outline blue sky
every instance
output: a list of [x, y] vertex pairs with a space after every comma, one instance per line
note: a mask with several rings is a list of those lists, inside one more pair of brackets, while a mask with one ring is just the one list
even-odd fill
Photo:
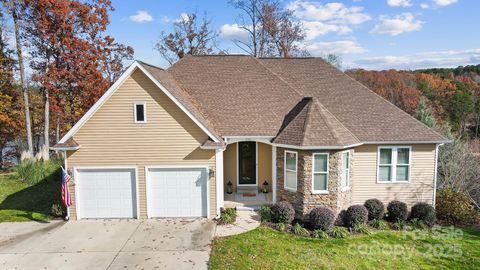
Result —
[[[480, 1], [476, 0], [356, 0], [334, 1], [300, 0], [282, 0], [282, 5], [294, 11], [296, 18], [303, 23], [307, 31], [307, 39], [304, 46], [313, 56], [321, 56], [331, 52], [343, 57], [343, 68], [387, 69], [391, 68], [404, 69], [412, 69], [430, 67], [454, 67], [459, 65], [480, 64], [480, 31], [478, 27], [478, 13], [480, 9]], [[169, 0], [113, 0], [114, 11], [110, 15], [111, 23], [107, 31], [120, 42], [135, 48], [135, 58], [167, 68], [168, 63], [162, 59], [154, 47], [161, 31], [170, 29], [174, 21], [180, 17], [182, 13], [197, 12], [202, 14], [206, 12], [208, 18], [212, 20], [213, 26], [219, 33], [219, 46], [231, 53], [243, 53], [230, 40], [246, 36], [236, 26], [237, 11], [228, 4], [228, 0]]]

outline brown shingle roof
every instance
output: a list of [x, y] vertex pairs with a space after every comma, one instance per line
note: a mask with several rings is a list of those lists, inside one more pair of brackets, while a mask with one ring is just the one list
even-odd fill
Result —
[[426, 126], [405, 112], [345, 74], [319, 58], [296, 58], [282, 59], [268, 58], [259, 60], [270, 70], [295, 87], [302, 95], [307, 96], [317, 97], [321, 104], [331, 113], [353, 134], [362, 142], [393, 141], [447, 141], [444, 137]]
[[70, 138], [64, 143], [58, 143], [51, 147], [52, 150], [70, 150], [70, 149], [74, 150], [79, 148], [80, 147], [76, 141], [72, 138]]
[[272, 58], [257, 59], [249, 56], [229, 55], [219, 56], [187, 56], [165, 71], [155, 67], [144, 64], [145, 68], [157, 79], [212, 131], [221, 136], [276, 136], [275, 143], [303, 146], [345, 146], [365, 142], [403, 142], [408, 141], [423, 142], [438, 142], [447, 141], [444, 137], [437, 133], [359, 83], [319, 58], [290, 58], [286, 59]]
[[274, 136], [278, 131], [285, 116], [290, 110], [302, 97], [258, 62], [255, 58], [248, 56], [187, 56], [172, 66], [168, 71], [182, 87], [195, 101], [222, 136]]
[[361, 142], [356, 137], [337, 120], [316, 98], [307, 97], [297, 104], [285, 119], [284, 127], [274, 140], [275, 143], [302, 146], [315, 146], [342, 147], [356, 144]]

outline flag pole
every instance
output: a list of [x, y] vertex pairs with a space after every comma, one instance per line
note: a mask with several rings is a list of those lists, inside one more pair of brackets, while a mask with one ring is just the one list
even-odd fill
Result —
[[[65, 150], [64, 153], [64, 164], [65, 170], [68, 174], [67, 154], [67, 150]], [[67, 213], [65, 218], [63, 219], [66, 221], [68, 221], [70, 216], [70, 208], [71, 207], [67, 206]]]

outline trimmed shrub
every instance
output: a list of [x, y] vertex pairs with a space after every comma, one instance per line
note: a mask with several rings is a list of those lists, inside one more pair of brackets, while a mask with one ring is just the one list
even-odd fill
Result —
[[221, 224], [231, 224], [235, 222], [236, 220], [237, 213], [235, 208], [222, 208], [221, 211], [220, 217], [218, 223]]
[[295, 211], [293, 207], [289, 202], [285, 201], [283, 201], [276, 203], [272, 208], [272, 215], [274, 222], [278, 223], [291, 224], [294, 219], [295, 215]]
[[459, 192], [455, 192], [451, 187], [446, 189], [442, 189], [437, 191], [436, 202], [436, 214], [439, 220], [445, 223], [452, 224], [463, 224], [470, 223], [475, 216], [475, 210], [473, 206], [469, 197], [463, 193]]
[[375, 219], [368, 222], [368, 224], [372, 227], [379, 230], [385, 230], [389, 229], [388, 223], [383, 220], [379, 219]]
[[345, 213], [344, 220], [344, 224], [349, 227], [353, 227], [356, 225], [361, 224], [365, 224], [368, 220], [368, 211], [365, 206], [361, 205], [353, 205], [349, 207]]
[[329, 232], [329, 236], [333, 238], [340, 239], [346, 238], [350, 235], [347, 229], [343, 227], [335, 227]]
[[383, 203], [380, 200], [376, 199], [370, 199], [366, 201], [365, 201], [364, 205], [368, 211], [368, 220], [379, 220], [383, 218], [385, 212], [385, 208]]
[[424, 223], [429, 226], [433, 226], [436, 221], [436, 216], [435, 209], [430, 204], [424, 203], [421, 202], [414, 205], [411, 210], [410, 219], [416, 219]]
[[354, 232], [367, 235], [370, 234], [370, 231], [367, 225], [365, 224], [357, 224], [352, 228], [352, 232], [353, 230]]
[[262, 222], [271, 222], [272, 220], [272, 210], [271, 206], [265, 205], [263, 205], [260, 210], [261, 223]]
[[326, 231], [320, 230], [315, 230], [312, 232], [312, 236], [313, 238], [324, 239], [328, 239], [329, 237], [328, 233], [324, 232]]
[[315, 208], [310, 212], [309, 216], [310, 222], [314, 230], [315, 230], [319, 229], [324, 231], [328, 231], [333, 227], [335, 220], [335, 216], [334, 212], [330, 209], [326, 207], [317, 207], [319, 208]]
[[297, 223], [293, 226], [292, 231], [295, 235], [304, 236], [309, 236], [310, 232], [306, 229], [302, 227], [299, 223]]
[[399, 202], [401, 201], [394, 200], [389, 203], [387, 207], [387, 215], [389, 220], [393, 222], [401, 221], [405, 221], [407, 219], [408, 215], [408, 210], [407, 205], [403, 202]]

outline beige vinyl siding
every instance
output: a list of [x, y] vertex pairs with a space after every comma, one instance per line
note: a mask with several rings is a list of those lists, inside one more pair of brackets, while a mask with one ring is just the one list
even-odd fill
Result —
[[227, 183], [230, 181], [232, 184], [232, 189], [236, 191], [237, 175], [237, 143], [232, 143], [234, 144], [229, 144], [224, 152], [224, 159], [223, 157], [224, 165], [224, 190], [227, 191]]
[[[201, 150], [200, 145], [209, 137], [141, 71], [136, 70], [84, 125], [73, 137], [81, 147], [78, 151], [68, 151], [68, 167], [72, 171], [74, 166], [104, 166], [113, 165], [138, 166], [138, 187], [140, 210], [140, 218], [146, 218], [146, 201], [145, 166], [154, 165], [206, 165], [210, 167], [209, 188], [209, 211], [211, 216], [215, 216], [216, 212], [215, 161], [215, 150]], [[134, 123], [134, 102], [146, 102], [146, 115], [147, 123]], [[75, 218], [75, 204], [71, 209], [71, 216]], [[74, 198], [74, 188], [71, 187], [72, 194]]]
[[399, 200], [404, 202], [411, 206], [417, 202], [423, 202], [432, 203], [433, 195], [435, 156], [435, 144], [413, 144], [415, 145], [408, 145], [412, 147], [411, 156], [411, 175], [410, 183], [377, 183], [377, 169], [378, 147], [384, 145], [365, 145], [355, 148], [352, 163], [352, 176], [351, 180], [353, 204], [363, 204], [365, 200], [375, 198], [379, 199], [385, 203], [395, 200]]
[[262, 187], [264, 182], [266, 181], [268, 182], [270, 191], [271, 191], [272, 181], [272, 146], [267, 144], [262, 143], [258, 143], [258, 184], [260, 188]]

